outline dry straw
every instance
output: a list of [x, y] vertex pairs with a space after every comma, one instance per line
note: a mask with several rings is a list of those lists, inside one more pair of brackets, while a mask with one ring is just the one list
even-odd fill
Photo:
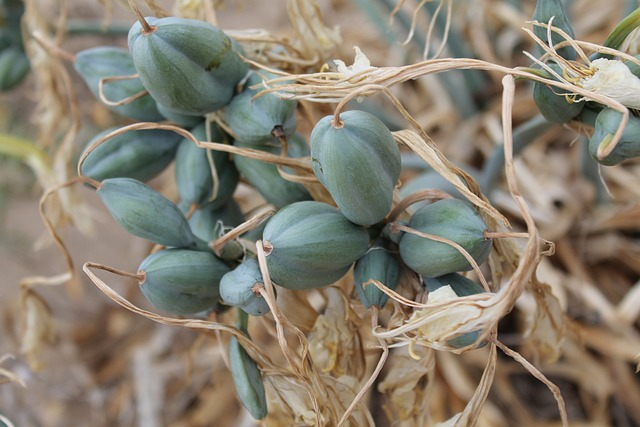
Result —
[[[262, 242], [258, 240], [250, 250], [257, 256], [265, 284], [256, 289], [272, 310], [259, 326], [275, 338], [276, 346], [259, 347], [223, 317], [207, 319], [175, 319], [144, 310], [113, 290], [94, 270], [101, 270], [138, 280], [138, 275], [91, 262], [83, 264], [83, 271], [104, 294], [125, 309], [159, 323], [193, 329], [216, 336], [234, 335], [260, 367], [267, 384], [271, 412], [268, 419], [276, 425], [374, 425], [371, 409], [364, 404], [366, 395], [386, 367], [386, 375], [377, 385], [386, 400], [385, 411], [417, 426], [448, 418], [442, 425], [461, 426], [477, 424], [493, 406], [486, 401], [494, 381], [503, 390], [505, 378], [497, 370], [498, 348], [551, 390], [563, 425], [568, 425], [567, 410], [558, 388], [527, 359], [498, 340], [497, 323], [517, 307], [527, 311], [526, 293], [535, 295], [531, 310], [536, 324], [528, 332], [536, 346], [546, 351], [547, 360], [555, 360], [561, 351], [576, 359], [591, 360], [573, 347], [575, 340], [565, 340], [569, 329], [557, 297], [534, 274], [555, 247], [542, 238], [518, 183], [513, 159], [512, 122], [516, 79], [545, 83], [576, 101], [593, 100], [624, 113], [613, 143], [597, 154], [603, 158], [616, 146], [630, 113], [625, 103], [584, 83], [585, 76], [593, 76], [598, 70], [588, 60], [585, 51], [603, 52], [630, 59], [622, 52], [575, 40], [550, 25], [533, 22], [559, 34], [579, 52], [584, 64], [563, 62], [554, 51], [561, 46], [546, 46], [528, 30], [524, 30], [547, 51], [542, 58], [531, 58], [539, 64], [549, 57], [559, 60], [566, 72], [563, 76], [548, 70], [557, 80], [541, 76], [526, 68], [511, 68], [476, 59], [456, 58], [432, 59], [402, 67], [371, 67], [365, 55], [358, 53], [354, 65], [324, 72], [290, 74], [266, 67], [259, 61], [289, 60], [291, 72], [322, 61], [340, 40], [336, 32], [323, 24], [314, 1], [290, 0], [286, 5], [297, 37], [295, 43], [261, 32], [234, 33], [241, 42], [262, 46], [253, 65], [277, 73], [281, 76], [265, 83], [263, 94], [274, 93], [303, 101], [312, 112], [314, 104], [336, 104], [334, 122], [340, 124], [340, 114], [347, 102], [383, 93], [412, 127], [394, 133], [394, 138], [450, 182], [463, 196], [477, 207], [496, 236], [488, 270], [477, 265], [462, 248], [446, 240], [470, 260], [475, 274], [488, 292], [456, 299], [441, 293], [426, 297], [415, 289], [415, 277], [407, 277], [397, 292], [374, 280], [367, 286], [377, 286], [391, 297], [392, 313], [371, 311], [371, 327], [356, 315], [348, 294], [348, 278], [324, 290], [307, 293], [284, 291], [278, 297], [270, 277]], [[392, 87], [432, 74], [464, 69], [483, 70], [504, 74], [501, 111], [506, 181], [509, 195], [527, 232], [509, 235], [510, 222], [484, 196], [473, 178], [449, 161], [434, 142], [391, 91]], [[221, 151], [278, 165], [282, 177], [305, 184], [311, 189], [318, 184], [312, 172], [309, 158], [286, 158], [286, 143], [282, 156], [196, 139], [190, 132], [168, 123], [135, 123], [109, 133], [89, 147], [78, 161], [78, 176], [98, 188], [101, 184], [81, 176], [81, 166], [86, 156], [108, 140], [129, 131], [155, 129], [172, 130], [202, 148]], [[433, 414], [427, 409], [429, 399], [437, 400], [436, 363], [458, 366], [450, 354], [467, 354], [482, 341], [489, 346], [475, 362], [483, 371], [476, 385], [466, 388], [467, 403], [456, 413]], [[612, 328], [621, 319], [628, 328], [621, 337], [611, 337], [601, 331], [571, 324], [574, 331], [581, 328], [588, 345], [618, 353], [625, 360], [633, 360], [640, 351], [636, 346], [624, 349], [624, 336], [638, 340], [632, 325], [637, 317], [638, 284], [617, 306], [612, 306], [595, 290], [584, 298], [611, 314], [603, 320]], [[367, 331], [377, 360], [373, 369], [350, 372], [343, 366], [364, 360], [360, 331]], [[273, 213], [267, 210], [210, 244], [216, 254], [223, 246]], [[58, 277], [59, 281], [73, 277], [73, 263], [43, 208], [53, 189], [42, 198], [41, 213], [52, 235], [65, 254], [69, 273]], [[446, 197], [432, 192], [398, 201], [387, 219], [395, 222], [412, 203], [423, 197]], [[481, 330], [476, 343], [463, 348], [452, 348], [447, 341], [462, 334]], [[314, 337], [322, 324], [334, 327], [317, 346]], [[558, 253], [563, 260], [570, 260], [574, 254], [560, 244]], [[347, 341], [353, 343], [353, 352], [340, 353], [339, 346]], [[396, 229], [437, 240], [397, 223]], [[290, 57], [271, 50], [275, 44], [286, 48]], [[321, 354], [318, 348], [325, 344], [332, 350]], [[206, 19], [216, 20], [211, 7]], [[284, 166], [294, 168], [295, 173], [284, 172]], [[327, 193], [314, 193], [327, 200]]]

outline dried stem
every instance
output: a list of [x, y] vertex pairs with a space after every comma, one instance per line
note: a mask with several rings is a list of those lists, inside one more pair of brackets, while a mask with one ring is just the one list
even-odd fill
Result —
[[104, 88], [105, 84], [115, 81], [122, 81], [131, 80], [139, 77], [140, 76], [137, 74], [126, 76], [117, 76], [101, 78], [98, 83], [99, 97], [100, 101], [109, 106], [115, 107], [125, 105], [130, 103], [145, 96], [149, 93], [147, 90], [143, 90], [135, 94], [118, 101], [114, 101], [107, 99], [104, 93]]
[[216, 255], [220, 256], [225, 245], [229, 242], [237, 238], [248, 231], [252, 230], [272, 216], [276, 211], [271, 208], [267, 208], [241, 224], [219, 238], [211, 242], [209, 246]]

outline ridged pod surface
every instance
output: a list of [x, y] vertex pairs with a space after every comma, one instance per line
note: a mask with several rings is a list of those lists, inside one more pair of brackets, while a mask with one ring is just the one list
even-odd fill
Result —
[[354, 269], [354, 280], [355, 288], [361, 301], [366, 308], [373, 306], [383, 308], [388, 299], [388, 295], [381, 291], [377, 286], [370, 284], [365, 287], [362, 285], [372, 279], [379, 281], [391, 290], [395, 290], [399, 284], [401, 271], [399, 262], [389, 251], [382, 246], [378, 245], [374, 245], [365, 255], [356, 261]]
[[[563, 94], [561, 89], [557, 89], [552, 86], [548, 86], [542, 83], [535, 82], [533, 88], [533, 99], [540, 112], [545, 119], [553, 123], [565, 123], [573, 119], [579, 115], [585, 106], [585, 102], [568, 102]], [[560, 75], [562, 75], [562, 70], [560, 66], [555, 63], [546, 64]]]
[[[444, 286], [450, 286], [454, 293], [459, 297], [469, 296], [485, 292], [483, 287], [466, 277], [456, 273], [453, 273], [442, 276], [433, 278], [425, 278], [423, 282], [429, 293], [433, 292]], [[461, 348], [473, 344], [478, 338], [480, 331], [473, 331], [461, 335], [447, 341], [448, 344], [456, 348]], [[480, 343], [478, 348], [485, 346], [487, 343]]]
[[178, 207], [159, 193], [140, 181], [128, 178], [114, 178], [103, 180], [97, 192], [103, 202], [116, 222], [131, 234], [161, 245], [182, 248], [194, 248], [199, 246], [202, 242], [193, 234], [185, 217]]
[[[292, 203], [300, 201], [311, 200], [311, 196], [304, 185], [284, 179], [278, 171], [277, 165], [235, 154], [234, 161], [236, 166], [242, 176], [270, 203], [280, 209]], [[295, 134], [288, 142], [288, 157], [295, 158], [308, 156], [309, 152], [307, 144], [301, 136]], [[268, 153], [280, 155], [282, 150], [279, 146], [267, 145], [253, 145], [235, 141], [234, 145], [240, 148], [257, 149]], [[293, 172], [285, 169], [289, 173]]]
[[146, 17], [146, 21], [154, 30], [146, 35], [140, 22], [136, 22], [129, 31], [128, 43], [135, 67], [144, 85], [152, 96], [160, 103], [175, 112], [188, 115], [203, 115], [221, 108], [230, 102], [235, 90], [235, 86], [246, 74], [248, 67], [233, 48], [232, 40], [218, 28], [202, 21], [175, 17], [160, 18]]
[[268, 254], [266, 259], [271, 277], [278, 285], [290, 289], [298, 290], [315, 288], [331, 284], [344, 276], [355, 261], [365, 254], [368, 247], [369, 237], [367, 230], [351, 222], [335, 208], [327, 204], [314, 201], [304, 201], [291, 204], [277, 212], [268, 222], [263, 233], [263, 245]]
[[[562, 30], [573, 39], [575, 37], [571, 26], [562, 0], [537, 0], [533, 15], [533, 19], [543, 24], [548, 24], [553, 17], [552, 26]], [[573, 60], [577, 57], [577, 53], [571, 46], [568, 46], [557, 49], [557, 53], [565, 59]], [[534, 34], [543, 41], [545, 45], [549, 45], [547, 28], [541, 26], [535, 25], [533, 29]], [[551, 44], [555, 45], [566, 40], [562, 36], [552, 31], [551, 36]]]
[[[130, 131], [107, 140], [101, 144], [85, 158], [81, 168], [82, 174], [95, 180], [100, 181], [107, 178], [126, 177], [136, 179], [140, 181], [147, 181], [153, 178], [163, 171], [173, 160], [180, 141], [180, 136], [174, 132], [162, 130], [139, 130]], [[86, 150], [99, 139], [118, 128], [114, 127], [101, 132], [89, 141], [86, 146]]]
[[182, 249], [164, 249], [150, 255], [139, 265], [138, 272], [144, 272], [145, 277], [140, 286], [141, 291], [149, 301], [157, 308], [168, 313], [176, 315], [188, 315], [214, 309], [219, 305], [219, 286], [221, 278], [231, 270], [228, 266], [211, 253]]
[[[181, 142], [176, 154], [175, 173], [176, 182], [181, 199], [181, 206], [201, 205], [205, 203], [212, 204], [214, 208], [222, 206], [230, 199], [238, 184], [239, 174], [233, 162], [226, 152], [211, 150], [199, 147], [189, 140], [185, 139]], [[228, 138], [215, 124], [211, 123], [209, 140], [207, 136], [205, 121], [190, 132], [199, 140], [220, 143], [226, 142]], [[218, 179], [218, 192], [212, 200], [213, 182], [212, 170], [208, 156], [208, 151], [212, 159]]]
[[256, 363], [239, 343], [235, 337], [232, 337], [229, 343], [229, 365], [233, 381], [239, 398], [244, 407], [246, 408], [254, 419], [259, 420], [265, 418], [267, 414], [267, 403], [265, 391], [261, 373]]
[[264, 144], [272, 142], [278, 142], [275, 133], [276, 129], [284, 135], [288, 137], [294, 134], [296, 127], [295, 111], [297, 104], [297, 100], [286, 100], [273, 93], [263, 95], [255, 99], [251, 99], [265, 88], [252, 89], [249, 87], [263, 83], [263, 79], [268, 80], [275, 78], [275, 74], [260, 70], [259, 72], [253, 72], [245, 84], [245, 88], [240, 94], [236, 95], [222, 111], [223, 118], [235, 136], [236, 140], [246, 144]]
[[606, 145], [611, 142], [620, 122], [623, 114], [611, 108], [604, 108], [598, 115], [596, 119], [594, 132], [591, 137], [589, 143], [589, 151], [592, 158], [602, 165], [609, 166], [616, 165], [623, 161], [640, 156], [640, 119], [631, 114], [629, 120], [623, 132], [620, 140], [610, 155], [603, 159], [598, 159], [597, 156], [598, 147], [602, 144]]
[[220, 283], [220, 295], [225, 304], [237, 307], [249, 314], [255, 316], [260, 316], [268, 313], [270, 309], [264, 298], [259, 294], [254, 293], [252, 289], [255, 285], [261, 285], [264, 283], [258, 262], [255, 258], [248, 258], [240, 264], [234, 269], [223, 276]]
[[310, 139], [312, 166], [317, 178], [329, 192], [343, 214], [354, 223], [367, 226], [378, 223], [387, 215], [391, 208], [393, 190], [399, 177], [401, 166], [399, 149], [390, 131], [376, 116], [363, 111], [353, 110], [339, 114], [343, 126], [335, 128], [332, 124], [333, 116], [328, 116], [322, 119], [314, 126]]
[[[101, 79], [109, 77], [122, 77], [137, 74], [131, 55], [127, 49], [113, 46], [99, 46], [78, 52], [75, 57], [74, 68], [83, 79], [96, 99], [100, 100], [99, 83]], [[143, 121], [158, 121], [164, 118], [158, 110], [155, 100], [148, 94], [124, 105], [116, 106], [104, 105], [111, 110], [123, 116]], [[144, 86], [139, 78], [123, 80], [116, 80], [108, 82], [103, 85], [103, 93], [108, 101], [119, 101], [145, 90]]]
[[[465, 249], [478, 264], [484, 262], [490, 253], [492, 246], [492, 241], [484, 237], [487, 226], [472, 205], [467, 202], [456, 199], [443, 199], [418, 209], [412, 216], [409, 223], [409, 227], [423, 233], [445, 238], [451, 240]], [[423, 277], [436, 277], [455, 272], [470, 270], [472, 267], [468, 260], [453, 246], [407, 232], [401, 237], [399, 245], [401, 257], [405, 264]]]
[[156, 103], [158, 110], [162, 116], [168, 120], [173, 122], [186, 129], [192, 128], [200, 124], [205, 118], [202, 116], [187, 115], [176, 112], [161, 104]]

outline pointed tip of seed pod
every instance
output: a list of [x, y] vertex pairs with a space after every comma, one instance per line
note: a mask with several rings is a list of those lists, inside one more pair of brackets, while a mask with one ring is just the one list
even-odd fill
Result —
[[256, 282], [251, 288], [251, 292], [256, 296], [258, 297], [262, 297], [262, 293], [259, 291], [262, 289], [264, 289], [264, 283], [260, 282]]
[[136, 16], [137, 19], [140, 23], [142, 27], [140, 33], [145, 36], [151, 34], [157, 30], [157, 27], [149, 25], [149, 24], [144, 17], [141, 12], [132, 0], [129, 0], [129, 5], [132, 10]]
[[140, 286], [144, 284], [146, 280], [147, 274], [146, 276], [146, 271], [142, 270], [137, 272], [138, 278], [138, 285]]
[[264, 252], [266, 256], [270, 255], [273, 250], [273, 245], [270, 241], [266, 240], [265, 242], [264, 240], [262, 244]]
[[274, 126], [271, 132], [271, 135], [276, 138], [280, 139], [285, 137], [284, 129], [282, 125], [277, 125], [275, 126]]
[[336, 129], [340, 129], [340, 128], [344, 127], [344, 123], [340, 118], [339, 114], [337, 115], [335, 115], [333, 119], [330, 122], [332, 127]]

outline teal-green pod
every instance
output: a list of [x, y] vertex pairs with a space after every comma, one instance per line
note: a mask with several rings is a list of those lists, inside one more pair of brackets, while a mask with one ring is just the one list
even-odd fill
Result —
[[[99, 83], [101, 79], [111, 77], [120, 77], [131, 76], [137, 74], [131, 55], [127, 49], [113, 46], [99, 46], [78, 52], [75, 57], [74, 68], [83, 79], [96, 99], [100, 100]], [[148, 94], [124, 105], [116, 106], [104, 105], [111, 110], [123, 116], [143, 121], [159, 121], [164, 118], [158, 110], [155, 100]], [[146, 90], [139, 78], [116, 80], [105, 83], [103, 87], [103, 93], [108, 101], [119, 101]]]
[[[633, 74], [637, 77], [640, 78], [640, 65], [632, 61], [626, 60], [624, 62], [631, 72]], [[635, 55], [635, 60], [640, 60], [640, 55]]]
[[131, 234], [161, 245], [182, 248], [193, 248], [200, 247], [203, 243], [193, 234], [185, 217], [178, 207], [159, 193], [140, 181], [128, 178], [113, 178], [103, 180], [97, 192], [103, 202], [116, 222]]
[[252, 72], [245, 85], [245, 89], [239, 94], [234, 97], [231, 101], [222, 111], [223, 118], [231, 130], [236, 140], [246, 144], [257, 144], [278, 143], [278, 133], [287, 137], [292, 136], [296, 128], [295, 110], [298, 101], [282, 99], [274, 93], [265, 94], [255, 99], [251, 99], [265, 88], [252, 89], [249, 87], [263, 83], [263, 80], [269, 80], [278, 76], [261, 70]]
[[194, 211], [188, 221], [192, 231], [196, 236], [206, 242], [210, 242], [220, 237], [223, 229], [238, 226], [245, 220], [244, 216], [239, 206], [235, 200], [231, 199], [223, 205], [218, 207], [214, 205], [204, 205]]
[[204, 120], [204, 116], [199, 116], [187, 115], [176, 112], [172, 110], [161, 104], [156, 103], [158, 110], [163, 117], [168, 120], [175, 123], [181, 127], [188, 129], [192, 128], [200, 124]]
[[254, 419], [259, 420], [265, 418], [267, 414], [267, 404], [264, 386], [261, 373], [256, 363], [239, 343], [235, 337], [232, 337], [229, 343], [229, 362], [231, 374], [238, 396], [242, 404], [249, 412]]
[[248, 70], [248, 66], [234, 50], [232, 41], [223, 31], [203, 21], [173, 17], [162, 18], [146, 17], [146, 21], [154, 31], [145, 33], [140, 22], [136, 22], [129, 31], [128, 43], [135, 67], [144, 85], [152, 96], [160, 103], [177, 113], [200, 116], [219, 109], [229, 103], [234, 93], [236, 84], [243, 78]]
[[271, 277], [277, 284], [285, 288], [298, 290], [316, 288], [331, 284], [344, 276], [355, 261], [365, 254], [370, 239], [367, 230], [351, 222], [335, 208], [327, 204], [314, 201], [304, 201], [291, 204], [277, 212], [268, 222], [263, 232], [263, 244], [267, 253], [267, 263]]
[[[428, 292], [432, 292], [444, 286], [450, 286], [456, 295], [459, 297], [469, 296], [485, 292], [483, 287], [466, 277], [456, 273], [453, 273], [442, 276], [433, 278], [424, 278], [423, 283]], [[474, 343], [478, 337], [481, 331], [473, 331], [461, 335], [447, 341], [448, 344], [456, 348], [460, 348], [468, 346]], [[478, 348], [485, 346], [487, 343], [480, 343]]]
[[1, 50], [0, 53], [0, 91], [6, 91], [11, 89], [18, 85], [26, 76], [30, 70], [30, 63], [28, 58], [23, 50], [15, 46], [11, 46]]
[[138, 273], [144, 273], [144, 278], [140, 284], [140, 288], [145, 297], [157, 308], [165, 312], [175, 315], [188, 315], [219, 308], [219, 286], [221, 278], [231, 270], [227, 265], [211, 253], [182, 249], [162, 249], [150, 255], [141, 263], [138, 269]]
[[[575, 38], [571, 25], [562, 0], [537, 0], [533, 15], [533, 19], [543, 24], [548, 24], [553, 17], [552, 26], [561, 29], [571, 38]], [[548, 29], [541, 26], [534, 26], [533, 29], [534, 34], [543, 41], [545, 45], [549, 46]], [[562, 57], [571, 60], [576, 59], [577, 53], [572, 47], [568, 46], [557, 49], [557, 53]], [[554, 32], [551, 32], [551, 44], [555, 45], [565, 40], [562, 36]]]
[[598, 115], [596, 119], [594, 132], [591, 137], [589, 143], [589, 152], [593, 159], [599, 163], [608, 166], [616, 165], [623, 161], [640, 156], [640, 118], [633, 115], [629, 115], [629, 120], [623, 132], [620, 140], [610, 155], [603, 159], [597, 159], [597, 153], [598, 149], [601, 144], [608, 145], [612, 141], [623, 114], [611, 108], [604, 108]]
[[322, 119], [314, 126], [310, 139], [312, 166], [316, 177], [327, 189], [343, 214], [354, 223], [365, 226], [379, 223], [391, 210], [393, 190], [399, 177], [401, 168], [400, 151], [390, 131], [377, 117], [364, 111], [352, 110], [340, 114], [341, 126], [336, 128], [332, 124], [333, 116], [328, 116]]
[[[148, 181], [162, 172], [173, 160], [181, 137], [174, 132], [162, 130], [137, 130], [127, 132], [105, 141], [86, 157], [81, 167], [82, 174], [95, 180], [100, 181], [108, 178], [125, 177], [136, 179], [140, 181]], [[119, 128], [115, 127], [99, 133], [87, 143], [85, 150], [94, 144], [98, 139]]]
[[[270, 203], [280, 209], [292, 203], [300, 201], [311, 200], [311, 196], [304, 185], [284, 179], [280, 174], [277, 165], [235, 154], [233, 158], [236, 166], [242, 176]], [[297, 134], [288, 140], [288, 157], [295, 158], [308, 156], [309, 152], [308, 146], [302, 137]], [[240, 148], [256, 149], [273, 154], [280, 155], [282, 151], [281, 147], [270, 145], [253, 145], [235, 141], [234, 145]], [[291, 169], [285, 168], [288, 173], [292, 173]]]
[[253, 290], [254, 286], [260, 286], [264, 284], [262, 275], [257, 259], [252, 257], [245, 260], [235, 268], [223, 276], [220, 283], [220, 295], [224, 303], [228, 305], [237, 307], [249, 314], [255, 316], [260, 316], [268, 313], [270, 309], [264, 298]]
[[[585, 106], [585, 102], [568, 102], [562, 90], [536, 81], [533, 86], [533, 99], [540, 112], [547, 121], [554, 123], [565, 123], [577, 117], [581, 112]], [[560, 66], [555, 63], [547, 63], [548, 66], [562, 76], [562, 70]]]
[[[443, 199], [422, 207], [413, 214], [409, 223], [409, 227], [423, 233], [445, 238], [451, 240], [465, 249], [478, 264], [484, 262], [490, 253], [492, 246], [492, 241], [484, 236], [487, 227], [479, 214], [472, 205], [467, 202], [456, 199]], [[423, 277], [436, 277], [455, 272], [470, 270], [472, 267], [468, 260], [455, 248], [447, 244], [423, 237], [407, 232], [401, 237], [399, 245], [401, 257], [405, 264]]]
[[[429, 169], [424, 172], [410, 179], [403, 184], [399, 191], [401, 197], [404, 198], [418, 191], [430, 189], [440, 190], [458, 199], [464, 199], [464, 196], [458, 191], [456, 187], [452, 184], [436, 171], [432, 169]], [[481, 173], [474, 168], [466, 166], [464, 168], [467, 173], [477, 180]], [[431, 200], [423, 200], [412, 205], [412, 209], [417, 209], [422, 206], [431, 203]]]
[[[233, 162], [226, 152], [211, 150], [199, 147], [189, 140], [184, 139], [179, 146], [176, 154], [175, 171], [175, 178], [182, 205], [186, 206], [208, 204], [212, 204], [213, 209], [224, 205], [232, 196], [238, 184], [239, 174]], [[194, 128], [191, 132], [198, 140], [220, 143], [227, 143], [228, 137], [213, 122], [209, 127], [211, 132], [207, 140], [206, 121]], [[213, 178], [211, 165], [208, 156], [211, 156], [218, 181], [217, 195], [213, 195]]]
[[373, 306], [381, 308], [387, 303], [388, 296], [376, 286], [372, 284], [362, 286], [367, 282], [372, 279], [380, 282], [390, 289], [395, 290], [399, 284], [401, 271], [400, 264], [394, 255], [381, 245], [378, 244], [371, 247], [366, 254], [356, 261], [354, 268], [354, 280], [355, 288], [361, 301], [366, 308]]

